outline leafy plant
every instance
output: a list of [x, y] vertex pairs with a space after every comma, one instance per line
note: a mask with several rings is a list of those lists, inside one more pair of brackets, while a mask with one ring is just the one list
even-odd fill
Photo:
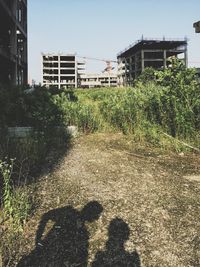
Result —
[[[137, 87], [138, 88], [145, 90], [148, 97], [146, 112], [149, 120], [153, 123], [157, 123], [160, 125], [174, 137], [176, 136], [186, 138], [193, 136], [195, 131], [199, 130], [200, 122], [199, 115], [200, 107], [199, 103], [200, 87], [196, 74], [196, 70], [191, 68], [186, 68], [182, 60], [172, 57], [169, 62], [171, 64], [166, 68], [162, 70], [154, 70], [154, 72], [150, 71], [150, 74], [153, 75], [151, 82], [147, 79], [142, 78], [148, 76], [144, 72], [138, 80]], [[148, 80], [149, 84], [146, 84], [146, 80]], [[154, 89], [149, 91], [150, 87]]]
[[16, 190], [15, 191], [12, 185], [12, 181], [11, 179], [13, 171], [13, 165], [14, 161], [12, 158], [9, 164], [7, 161], [0, 161], [0, 170], [3, 177], [3, 210], [5, 217], [9, 220], [10, 224], [9, 226], [13, 229], [11, 230], [17, 231], [22, 230], [22, 225], [23, 223], [27, 218], [31, 210], [31, 205], [30, 198], [28, 194], [28, 192], [24, 187]]
[[13, 197], [13, 192], [11, 184], [11, 178], [13, 167], [13, 159], [12, 159], [10, 164], [5, 161], [1, 161], [0, 159], [0, 170], [3, 177], [3, 206], [5, 215], [11, 217], [13, 213], [13, 207], [12, 203]]

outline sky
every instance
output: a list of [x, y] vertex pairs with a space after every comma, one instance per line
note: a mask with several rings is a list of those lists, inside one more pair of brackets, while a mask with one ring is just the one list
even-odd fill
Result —
[[[142, 37], [147, 38], [157, 38], [162, 39], [165, 35], [165, 38], [188, 38], [188, 54], [189, 66], [200, 67], [200, 34], [195, 33], [193, 23], [200, 20], [200, 0], [41, 0], [28, 0], [28, 40], [29, 70], [29, 82], [31, 83], [32, 79], [37, 82], [41, 82], [42, 76], [41, 53], [76, 53], [81, 56], [94, 58], [115, 60], [118, 53]], [[87, 63], [87, 72], [100, 72], [106, 67], [104, 62], [99, 61], [89, 60]]]

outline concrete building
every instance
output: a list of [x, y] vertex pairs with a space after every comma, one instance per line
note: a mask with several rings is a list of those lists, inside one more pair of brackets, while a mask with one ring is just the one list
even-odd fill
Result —
[[175, 56], [183, 59], [187, 67], [188, 62], [187, 49], [187, 39], [177, 40], [169, 40], [161, 39], [163, 40], [147, 39], [142, 39], [131, 45], [123, 51], [122, 51], [117, 55], [118, 63], [118, 86], [132, 86], [135, 79], [143, 72], [146, 67], [152, 67], [156, 69], [162, 69], [169, 65], [168, 57]]
[[84, 74], [80, 75], [80, 87], [83, 88], [87, 88], [104, 87], [117, 87], [117, 73], [113, 73], [105, 72], [104, 73], [96, 74]]
[[42, 84], [47, 87], [56, 87], [60, 89], [61, 88], [76, 88], [81, 85], [80, 84], [80, 75], [85, 73], [85, 61], [83, 61], [77, 60], [76, 54], [65, 54], [61, 53], [61, 54], [57, 53], [59, 54], [42, 54], [42, 60], [43, 80]]
[[199, 79], [200, 81], [200, 68], [196, 68], [196, 72]]
[[200, 33], [200, 21], [196, 22], [193, 24], [194, 29], [195, 27], [195, 32], [198, 33]]
[[23, 85], [27, 84], [27, 0], [0, 0], [0, 83], [5, 84], [19, 85]]

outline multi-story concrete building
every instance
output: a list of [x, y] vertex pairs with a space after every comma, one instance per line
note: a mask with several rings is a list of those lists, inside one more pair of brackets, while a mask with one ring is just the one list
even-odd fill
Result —
[[43, 80], [42, 84], [47, 87], [56, 87], [60, 89], [61, 88], [77, 88], [80, 84], [80, 75], [85, 73], [85, 61], [83, 61], [77, 60], [76, 54], [61, 54], [57, 53], [59, 54], [42, 54], [42, 62], [43, 76]]
[[91, 74], [89, 73], [80, 75], [80, 87], [83, 88], [87, 88], [104, 87], [117, 87], [117, 73], [113, 73], [105, 72], [104, 73], [96, 74]]
[[200, 33], [200, 21], [196, 22], [193, 24], [194, 29], [195, 27], [195, 32], [198, 33]]
[[4, 84], [23, 85], [27, 84], [27, 0], [0, 0], [0, 83]]
[[134, 44], [130, 46], [123, 51], [122, 51], [117, 55], [118, 63], [118, 86], [129, 86], [133, 85], [133, 81], [143, 72], [146, 67], [152, 67], [156, 69], [162, 69], [169, 65], [168, 58], [172, 56], [178, 57], [182, 58], [187, 66], [188, 57], [187, 56], [187, 39], [179, 40], [169, 40], [141, 39]]

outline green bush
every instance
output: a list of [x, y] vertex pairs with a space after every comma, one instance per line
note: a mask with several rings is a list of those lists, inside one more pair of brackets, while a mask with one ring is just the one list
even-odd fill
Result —
[[54, 104], [53, 96], [47, 89], [39, 87], [34, 90], [33, 92], [29, 93], [21, 87], [10, 87], [6, 88], [1, 86], [0, 91], [0, 122], [1, 127], [4, 126], [32, 126], [38, 129], [43, 129], [48, 127], [62, 125], [62, 112], [57, 105]]
[[144, 90], [147, 95], [148, 100], [146, 109], [147, 117], [150, 122], [160, 124], [162, 128], [170, 133], [174, 137], [179, 136], [177, 137], [188, 138], [195, 134], [195, 132], [200, 130], [200, 97], [199, 99], [200, 92], [200, 88], [195, 69], [185, 67], [184, 62], [175, 58], [171, 58], [169, 67], [163, 70], [159, 71], [147, 68], [138, 79], [136, 83], [136, 87]]

